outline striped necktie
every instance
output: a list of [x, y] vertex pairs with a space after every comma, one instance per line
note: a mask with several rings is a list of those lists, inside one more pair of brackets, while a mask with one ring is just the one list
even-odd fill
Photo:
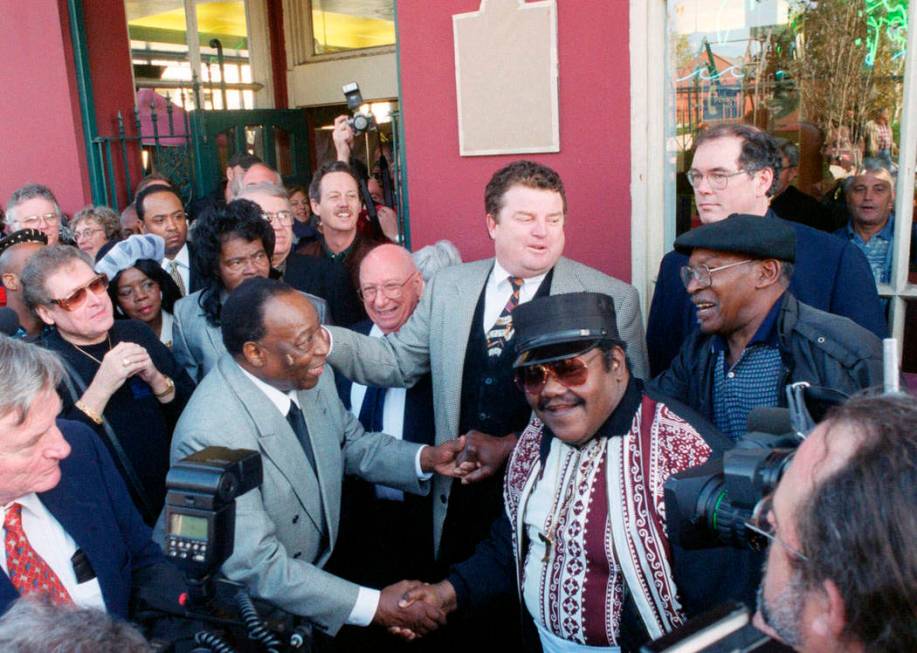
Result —
[[512, 311], [518, 306], [520, 298], [520, 291], [524, 281], [524, 278], [509, 276], [508, 280], [512, 288], [512, 292], [504, 308], [492, 327], [488, 331], [486, 337], [488, 357], [499, 357], [502, 353], [504, 347], [514, 334], [511, 316]]

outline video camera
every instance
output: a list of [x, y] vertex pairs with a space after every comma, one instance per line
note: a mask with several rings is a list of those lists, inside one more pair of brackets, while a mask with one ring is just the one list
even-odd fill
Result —
[[345, 97], [348, 108], [351, 112], [353, 116], [348, 119], [348, 123], [356, 135], [360, 135], [368, 131], [372, 131], [377, 129], [377, 125], [374, 117], [371, 112], [361, 113], [360, 108], [364, 103], [357, 81], [342, 85], [342, 91]]
[[667, 480], [664, 489], [669, 537], [671, 542], [686, 549], [710, 548], [722, 545], [761, 550], [767, 547], [768, 540], [746, 526], [762, 499], [773, 492], [799, 444], [823, 417], [829, 407], [843, 403], [848, 397], [837, 391], [800, 382], [786, 386], [788, 408], [761, 408], [751, 412], [747, 434], [721, 458], [674, 475]]

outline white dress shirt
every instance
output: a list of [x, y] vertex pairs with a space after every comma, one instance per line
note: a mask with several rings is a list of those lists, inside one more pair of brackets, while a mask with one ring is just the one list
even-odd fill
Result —
[[[381, 595], [379, 590], [360, 586], [356, 601], [347, 620], [347, 625], [366, 626], [370, 625], [376, 612]], [[259, 379], [240, 366], [240, 370], [254, 383], [278, 409], [282, 415], [286, 416], [290, 409], [291, 402], [302, 408], [295, 391], [283, 392]], [[432, 475], [423, 472], [420, 462], [422, 447], [418, 450], [415, 460], [415, 471], [419, 479], [424, 480], [429, 479]]]
[[[512, 295], [512, 286], [509, 281], [509, 277], [513, 276], [502, 267], [499, 262], [495, 260], [493, 269], [489, 277], [486, 285], [482, 327], [485, 333], [491, 329]], [[544, 273], [536, 276], [524, 279], [520, 292], [519, 305], [529, 301], [534, 297], [547, 273]]]
[[161, 312], [162, 318], [160, 334], [159, 338], [162, 343], [171, 349], [173, 338], [173, 315], [163, 309]]
[[[388, 388], [385, 394], [382, 423], [382, 431], [398, 439], [403, 439], [405, 409], [407, 392], [407, 388]], [[351, 413], [358, 418], [360, 414], [367, 389], [364, 385], [353, 383], [351, 389]], [[375, 484], [375, 494], [377, 498], [398, 501], [404, 501], [404, 492], [381, 484]], [[368, 336], [378, 338], [384, 335], [377, 325], [373, 324]]]
[[190, 266], [190, 255], [187, 241], [175, 256], [171, 259], [167, 257], [162, 260], [161, 265], [165, 271], [171, 275], [171, 268], [173, 260], [177, 265], [178, 271], [184, 285], [186, 295], [191, 293]]
[[[0, 508], [0, 525], [5, 521], [7, 511], [13, 502], [21, 505], [22, 528], [32, 547], [56, 574], [76, 605], [81, 607], [107, 610], [97, 577], [82, 583], [78, 583], [71, 559], [77, 549], [77, 545], [60, 523], [47, 509], [35, 493], [29, 493]], [[8, 573], [5, 546], [0, 546], [0, 564], [4, 573]], [[4, 543], [6, 534], [4, 529]]]

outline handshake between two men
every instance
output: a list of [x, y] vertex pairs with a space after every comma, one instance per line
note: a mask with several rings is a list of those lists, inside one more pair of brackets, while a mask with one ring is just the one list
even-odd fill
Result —
[[[429, 633], [446, 624], [446, 616], [457, 608], [456, 593], [451, 583], [447, 579], [435, 584], [412, 580], [403, 580], [383, 588], [373, 623], [386, 627], [390, 633], [408, 640], [413, 640]], [[422, 467], [429, 466], [441, 475], [461, 479], [462, 484], [476, 483], [492, 477], [501, 470], [517, 440], [514, 434], [498, 437], [472, 430], [460, 437], [436, 447], [427, 447], [422, 455]]]

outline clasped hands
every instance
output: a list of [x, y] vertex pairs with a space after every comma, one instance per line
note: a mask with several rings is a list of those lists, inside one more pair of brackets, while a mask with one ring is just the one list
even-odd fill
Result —
[[462, 436], [434, 447], [430, 446], [424, 448], [421, 454], [421, 468], [427, 472], [434, 471], [445, 476], [460, 478], [463, 484], [473, 483], [486, 479], [500, 470], [513, 449], [517, 439], [513, 433], [501, 438], [473, 430]]
[[414, 580], [404, 580], [383, 589], [377, 610], [373, 622], [387, 628], [390, 633], [410, 641], [433, 631], [446, 623], [446, 616], [456, 609], [456, 595], [452, 584], [445, 580], [435, 584], [429, 584]]

